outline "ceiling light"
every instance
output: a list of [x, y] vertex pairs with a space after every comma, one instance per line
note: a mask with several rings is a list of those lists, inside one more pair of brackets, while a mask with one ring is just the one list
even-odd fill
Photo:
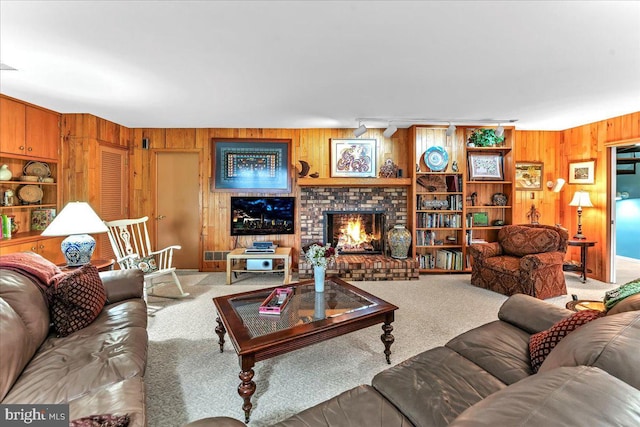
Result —
[[499, 137], [502, 137], [504, 133], [504, 128], [500, 123], [496, 129], [495, 134], [495, 135]]
[[397, 131], [397, 127], [393, 125], [390, 124], [385, 130], [383, 133], [383, 136], [387, 138], [389, 138]]
[[448, 136], [450, 137], [454, 135], [456, 130], [456, 126], [453, 124], [451, 122], [446, 131], [446, 136]]
[[366, 133], [367, 129], [365, 125], [363, 124], [362, 124], [356, 129], [355, 129], [353, 133], [355, 137], [359, 137]]

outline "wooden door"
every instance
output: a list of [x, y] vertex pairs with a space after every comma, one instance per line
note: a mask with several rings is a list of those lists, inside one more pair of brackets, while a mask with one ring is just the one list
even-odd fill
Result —
[[199, 201], [200, 188], [199, 169], [199, 154], [195, 152], [156, 152], [156, 228], [157, 243], [155, 249], [160, 249], [172, 245], [181, 245], [182, 249], [174, 252], [174, 266], [179, 269], [198, 269], [200, 256], [200, 231], [201, 211]]
[[58, 159], [58, 149], [60, 142], [60, 129], [59, 127], [60, 115], [56, 113], [29, 106], [26, 106], [26, 137], [27, 155], [41, 158], [54, 159]]
[[[25, 105], [20, 103], [0, 96], [0, 151], [13, 154], [25, 154], [26, 150], [25, 145]], [[14, 171], [14, 176], [18, 176], [21, 174]]]
[[[100, 218], [104, 221], [110, 221], [128, 218], [128, 170], [127, 166], [128, 152], [126, 149], [121, 149], [110, 146], [102, 145], [99, 147], [100, 163], [99, 179], [100, 189], [99, 191], [100, 195], [98, 210]], [[106, 233], [104, 233], [96, 236], [97, 243], [96, 248], [96, 253], [93, 258], [99, 257], [104, 259], [115, 258], [110, 242]]]

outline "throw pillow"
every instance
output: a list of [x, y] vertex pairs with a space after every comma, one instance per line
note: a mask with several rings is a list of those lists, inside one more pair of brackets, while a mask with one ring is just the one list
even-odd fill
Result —
[[98, 316], [105, 304], [107, 297], [102, 281], [99, 276], [97, 268], [89, 263], [69, 273], [59, 276], [54, 286], [51, 314], [54, 327], [59, 336], [66, 336], [87, 326]]
[[117, 415], [106, 414], [102, 415], [94, 415], [70, 421], [70, 427], [128, 427], [130, 422], [130, 418], [128, 414], [122, 415]]
[[133, 265], [133, 267], [142, 270], [145, 274], [153, 272], [158, 270], [158, 269], [154, 256], [146, 256], [148, 257], [135, 258], [131, 261]]
[[584, 310], [575, 313], [568, 317], [558, 322], [548, 329], [532, 335], [529, 340], [529, 347], [532, 370], [536, 373], [548, 355], [559, 342], [563, 338], [571, 332], [590, 321], [603, 316], [603, 312], [596, 310]]

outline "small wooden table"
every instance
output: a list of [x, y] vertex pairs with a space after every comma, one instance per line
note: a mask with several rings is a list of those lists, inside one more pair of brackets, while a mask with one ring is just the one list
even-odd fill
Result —
[[[93, 259], [89, 262], [93, 265], [96, 266], [99, 272], [112, 270], [115, 263], [115, 259]], [[65, 264], [58, 264], [62, 271], [66, 272], [72, 271], [82, 266], [68, 266]]]
[[587, 269], [587, 259], [588, 247], [593, 247], [597, 243], [596, 241], [580, 240], [569, 240], [568, 243], [569, 246], [573, 246], [580, 247], [581, 254], [581, 258], [580, 263], [570, 261], [566, 261], [563, 265], [563, 271], [577, 271], [581, 273], [581, 279], [584, 284], [587, 278], [586, 273], [591, 271]]
[[[275, 288], [269, 288], [213, 298], [217, 313], [215, 333], [219, 336], [219, 348], [222, 353], [227, 331], [238, 356], [241, 369], [239, 376], [241, 382], [237, 390], [244, 402], [242, 407], [248, 424], [252, 407], [251, 398], [256, 389], [256, 384], [253, 380], [255, 363], [260, 361], [377, 324], [382, 323], [383, 334], [379, 337], [383, 343], [386, 362], [390, 363], [390, 347], [394, 341], [393, 330], [394, 313], [398, 307], [374, 296], [338, 278], [331, 277], [325, 280], [325, 292], [315, 292], [314, 279], [288, 285], [294, 291], [289, 301], [280, 314], [276, 315], [259, 314], [259, 307]], [[293, 378], [296, 372], [291, 372]]]
[[[292, 267], [292, 258], [291, 254], [292, 250], [290, 247], [277, 247], [274, 253], [245, 253], [245, 248], [239, 248], [229, 252], [227, 256], [226, 283], [229, 286], [232, 282], [232, 273], [241, 273], [245, 272], [258, 273], [284, 273], [283, 284], [290, 284]], [[262, 270], [247, 269], [246, 262], [249, 259], [279, 260], [283, 260], [282, 268], [273, 264], [272, 269]], [[244, 261], [243, 265], [237, 261]]]

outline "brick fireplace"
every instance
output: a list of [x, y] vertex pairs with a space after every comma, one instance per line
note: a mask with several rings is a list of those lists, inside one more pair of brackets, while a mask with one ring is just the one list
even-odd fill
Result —
[[[373, 245], [379, 249], [368, 253], [370, 249], [364, 249], [356, 254], [341, 254], [334, 265], [327, 270], [327, 275], [337, 275], [348, 280], [392, 280], [413, 279], [418, 277], [418, 266], [414, 259], [398, 260], [386, 256], [385, 250], [387, 230], [397, 224], [407, 224], [407, 206], [408, 188], [402, 187], [301, 187], [299, 216], [301, 232], [301, 246], [304, 247], [315, 242], [327, 242], [332, 243], [335, 230], [327, 230], [326, 226], [329, 218], [337, 214], [344, 213], [350, 216], [361, 214], [368, 218], [371, 214], [378, 219], [371, 219], [373, 231], [379, 231], [379, 241]], [[299, 277], [303, 279], [312, 277], [314, 271], [301, 254], [299, 261]]]

